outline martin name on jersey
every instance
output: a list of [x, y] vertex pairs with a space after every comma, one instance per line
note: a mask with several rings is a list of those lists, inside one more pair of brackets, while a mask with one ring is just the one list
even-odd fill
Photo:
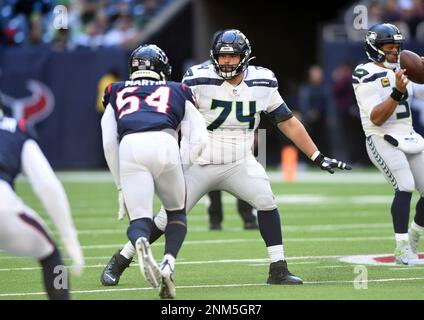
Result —
[[373, 135], [383, 136], [387, 134], [407, 133], [413, 131], [411, 112], [410, 105], [413, 96], [424, 100], [424, 85], [419, 85], [410, 81], [407, 87], [407, 91], [399, 103], [395, 111], [381, 126], [377, 126], [371, 122], [370, 117], [374, 107], [386, 100], [392, 92], [392, 90], [396, 85], [395, 71], [381, 67], [371, 61], [369, 63], [358, 65], [354, 71], [352, 77], [352, 81], [356, 97], [360, 111], [361, 120], [366, 137]]
[[[206, 65], [202, 64], [191, 67], [184, 76], [183, 82], [192, 89], [199, 110], [205, 119], [208, 131], [209, 139], [207, 146], [197, 161], [200, 164], [218, 164], [235, 162], [244, 158], [251, 153], [254, 140], [254, 131], [258, 127], [260, 119], [260, 112], [267, 112], [273, 118], [278, 114], [278, 118], [285, 117], [290, 118], [293, 114], [287, 107], [278, 91], [278, 82], [273, 72], [263, 67], [249, 66], [245, 72], [243, 81], [235, 87], [217, 75], [212, 64]], [[184, 140], [182, 140], [182, 149], [184, 144]]]

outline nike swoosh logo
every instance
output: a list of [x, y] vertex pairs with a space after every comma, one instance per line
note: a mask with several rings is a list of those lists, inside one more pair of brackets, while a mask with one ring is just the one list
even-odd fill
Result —
[[112, 277], [108, 274], [104, 274], [113, 281], [114, 281], [115, 283], [116, 279]]

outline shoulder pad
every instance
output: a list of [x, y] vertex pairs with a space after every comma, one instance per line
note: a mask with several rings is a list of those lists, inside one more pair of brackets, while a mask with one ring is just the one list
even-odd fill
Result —
[[278, 87], [278, 81], [273, 72], [270, 70], [266, 68], [257, 66], [249, 66], [248, 69], [247, 75], [244, 81], [248, 86], [252, 86], [254, 87], [258, 86], [275, 88]]

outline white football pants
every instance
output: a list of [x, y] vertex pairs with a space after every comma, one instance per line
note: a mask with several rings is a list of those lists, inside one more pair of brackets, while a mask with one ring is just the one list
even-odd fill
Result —
[[[186, 213], [188, 214], [195, 205], [204, 195], [210, 191], [219, 190], [227, 191], [236, 197], [249, 203], [253, 207], [258, 210], [272, 210], [277, 208], [268, 177], [262, 165], [255, 159], [253, 155], [249, 155], [244, 159], [235, 163], [211, 165], [202, 165], [194, 164], [190, 166], [184, 167], [184, 175], [186, 182], [187, 192]], [[167, 214], [162, 206], [154, 221], [157, 227], [163, 231], [167, 223]], [[135, 254], [135, 250], [129, 241], [125, 246], [126, 252]]]
[[[252, 154], [240, 161], [235, 163], [212, 165], [214, 164], [204, 165], [195, 164], [188, 167], [184, 172], [187, 188], [187, 194], [186, 211], [188, 214], [198, 201], [207, 193], [211, 191], [218, 190], [226, 191], [238, 198], [247, 202], [254, 208], [260, 211], [269, 211], [277, 208], [268, 177], [262, 165], [255, 159]], [[159, 229], [164, 230], [167, 222], [167, 217], [165, 212], [162, 207], [155, 219], [155, 223]]]
[[381, 171], [386, 179], [393, 187], [396, 190], [408, 192], [413, 192], [416, 188], [423, 197], [424, 195], [424, 152], [413, 154], [406, 154], [389, 143], [382, 137], [373, 135], [366, 139], [366, 146], [369, 157], [374, 165]]
[[119, 149], [120, 175], [122, 190], [129, 216], [131, 221], [141, 218], [153, 218], [153, 201], [155, 190], [162, 203], [166, 210], [180, 210], [184, 208], [186, 194], [184, 177], [180, 157], [178, 144], [174, 136], [168, 133], [160, 131], [153, 132], [142, 132], [130, 134], [125, 136], [120, 143]]

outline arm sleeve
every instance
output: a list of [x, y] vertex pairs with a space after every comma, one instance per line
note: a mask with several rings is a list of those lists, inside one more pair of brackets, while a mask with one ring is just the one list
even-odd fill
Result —
[[119, 190], [121, 187], [119, 172], [119, 148], [118, 137], [117, 124], [114, 111], [110, 104], [108, 104], [101, 120], [101, 121], [103, 148], [106, 161], [110, 170], [116, 186]]
[[22, 166], [22, 171], [28, 178], [34, 192], [40, 200], [45, 209], [60, 233], [63, 242], [77, 239], [77, 234], [72, 219], [69, 203], [63, 187], [61, 183], [56, 176], [48, 161], [45, 157], [38, 145], [34, 140], [30, 139], [24, 143], [21, 156]]
[[207, 134], [205, 121], [203, 117], [193, 104], [189, 101], [186, 101], [185, 114], [183, 119], [181, 123], [181, 132], [182, 136], [189, 140], [189, 144], [198, 143], [204, 143], [207, 139]]
[[293, 117], [293, 113], [284, 102], [281, 105], [271, 112], [267, 114], [273, 124], [277, 125], [279, 123], [283, 121], [285, 121]]
[[204, 118], [196, 108], [190, 101], [186, 101], [186, 105], [184, 118], [181, 122], [181, 132], [182, 136], [181, 145], [181, 155], [183, 163], [187, 164], [192, 162], [196, 160], [206, 146], [208, 139], [208, 135]]

